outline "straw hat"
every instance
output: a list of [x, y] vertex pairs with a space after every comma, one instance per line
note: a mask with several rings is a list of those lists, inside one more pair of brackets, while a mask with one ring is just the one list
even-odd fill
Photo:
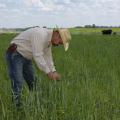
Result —
[[64, 47], [65, 51], [67, 51], [69, 47], [69, 43], [71, 39], [71, 35], [68, 29], [58, 29], [60, 35], [63, 42]]

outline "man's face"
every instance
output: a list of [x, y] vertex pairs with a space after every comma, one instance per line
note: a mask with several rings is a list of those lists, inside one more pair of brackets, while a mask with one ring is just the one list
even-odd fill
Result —
[[54, 31], [52, 36], [52, 40], [51, 41], [53, 46], [58, 46], [62, 44], [63, 44], [63, 42], [60, 35], [58, 31]]

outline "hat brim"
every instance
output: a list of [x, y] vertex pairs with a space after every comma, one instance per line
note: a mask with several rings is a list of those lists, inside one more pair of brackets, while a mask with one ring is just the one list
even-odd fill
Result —
[[58, 29], [60, 35], [63, 42], [65, 52], [66, 51], [67, 51], [69, 47], [69, 41], [71, 38], [71, 36], [68, 30], [66, 29]]

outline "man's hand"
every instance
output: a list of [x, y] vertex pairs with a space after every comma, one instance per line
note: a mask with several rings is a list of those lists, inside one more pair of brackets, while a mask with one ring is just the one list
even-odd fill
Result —
[[60, 80], [61, 79], [61, 75], [59, 73], [55, 72], [53, 72], [53, 80]]
[[61, 76], [59, 73], [55, 72], [49, 72], [48, 75], [49, 78], [53, 80], [60, 80]]

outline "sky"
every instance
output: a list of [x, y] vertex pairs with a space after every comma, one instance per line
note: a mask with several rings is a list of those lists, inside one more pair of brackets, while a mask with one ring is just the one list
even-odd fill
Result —
[[60, 27], [70, 27], [79, 26], [90, 25], [94, 24], [97, 25], [120, 26], [120, 0], [0, 0], [0, 29], [1, 27], [14, 28], [18, 28], [34, 26], [40, 26], [55, 27], [56, 25]]

